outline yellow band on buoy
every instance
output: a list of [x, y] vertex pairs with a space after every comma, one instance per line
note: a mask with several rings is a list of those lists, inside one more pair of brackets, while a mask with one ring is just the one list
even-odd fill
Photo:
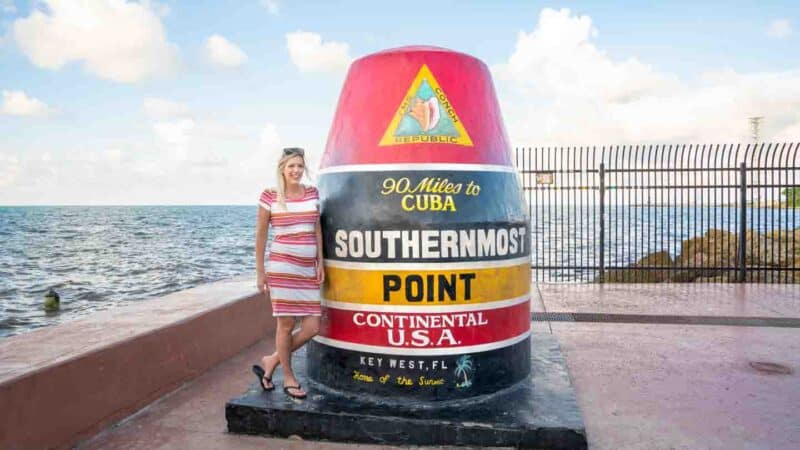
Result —
[[528, 294], [530, 287], [530, 265], [527, 262], [512, 266], [450, 270], [361, 270], [326, 266], [326, 282], [323, 291], [324, 298], [332, 301], [361, 304], [406, 306], [425, 306], [460, 305], [498, 301]]

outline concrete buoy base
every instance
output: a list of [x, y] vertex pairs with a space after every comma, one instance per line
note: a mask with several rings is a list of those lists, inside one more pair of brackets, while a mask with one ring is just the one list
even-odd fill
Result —
[[[366, 400], [354, 395], [336, 394], [305, 382], [310, 393], [307, 399], [300, 401], [290, 399], [280, 390], [283, 381], [279, 370], [275, 375], [276, 391], [264, 392], [256, 382], [240, 397], [230, 400], [225, 407], [229, 432], [286, 437], [294, 435], [307, 439], [379, 444], [410, 445], [512, 446], [526, 448], [583, 449], [587, 446], [585, 428], [560, 348], [555, 337], [548, 334], [533, 334], [531, 338], [531, 373], [525, 380], [498, 393], [480, 398], [450, 402], [437, 406], [431, 401], [408, 401], [406, 405], [398, 405], [397, 401], [382, 403], [378, 400]], [[296, 353], [293, 364], [296, 373], [301, 380], [306, 380], [306, 358], [304, 349]]]

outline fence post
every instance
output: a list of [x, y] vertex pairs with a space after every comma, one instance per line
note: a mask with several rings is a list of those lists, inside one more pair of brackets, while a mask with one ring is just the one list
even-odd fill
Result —
[[744, 282], [746, 277], [746, 237], [747, 215], [746, 207], [747, 203], [746, 192], [747, 194], [746, 163], [742, 162], [740, 165], [740, 200], [739, 204], [740, 208], [740, 226], [738, 256], [739, 267], [738, 282]]
[[604, 257], [605, 237], [605, 166], [603, 162], [601, 162], [599, 172], [599, 203], [600, 215], [599, 256], [599, 277], [600, 283], [604, 283], [605, 263]]

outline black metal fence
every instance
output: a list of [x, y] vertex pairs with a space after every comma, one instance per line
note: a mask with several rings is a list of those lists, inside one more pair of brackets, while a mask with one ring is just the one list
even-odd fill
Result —
[[797, 143], [759, 144], [744, 145], [646, 145], [595, 147], [516, 148], [515, 156], [531, 216], [534, 279], [541, 282], [753, 282], [800, 283], [800, 147]]

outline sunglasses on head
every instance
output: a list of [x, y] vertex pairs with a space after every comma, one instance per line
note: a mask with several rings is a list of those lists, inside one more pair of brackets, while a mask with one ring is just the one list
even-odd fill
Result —
[[291, 147], [293, 148], [284, 148], [283, 150], [283, 154], [284, 156], [295, 155], [304, 156], [304, 150], [305, 149], [301, 148]]

